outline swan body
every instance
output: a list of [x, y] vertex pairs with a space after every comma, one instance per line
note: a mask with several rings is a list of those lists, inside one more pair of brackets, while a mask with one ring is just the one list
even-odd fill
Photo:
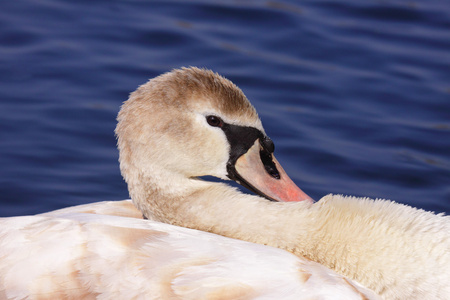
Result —
[[[154, 78], [132, 93], [119, 112], [116, 133], [118, 140], [120, 168], [136, 210], [127, 202], [93, 204], [88, 207], [77, 207], [36, 216], [3, 219], [3, 235], [0, 239], [1, 272], [6, 272], [5, 261], [14, 260], [14, 248], [29, 241], [13, 231], [26, 232], [32, 246], [40, 249], [41, 256], [50, 255], [38, 245], [41, 239], [58, 251], [74, 253], [77, 260], [86, 263], [75, 268], [63, 254], [60, 265], [68, 265], [71, 276], [95, 277], [95, 284], [104, 285], [115, 275], [126, 281], [109, 285], [110, 290], [104, 294], [90, 287], [86, 292], [101, 297], [120, 290], [121, 284], [135, 285], [141, 292], [134, 295], [154, 294], [164, 298], [171, 294], [159, 294], [155, 274], [169, 276], [170, 293], [188, 299], [214, 299], [226, 295], [230, 298], [261, 297], [289, 299], [289, 295], [296, 299], [302, 296], [323, 299], [350, 299], [350, 292], [355, 297], [394, 299], [450, 299], [450, 218], [389, 201], [329, 195], [315, 202], [293, 183], [274, 156], [274, 144], [266, 134], [256, 111], [239, 88], [216, 73], [196, 68], [182, 68]], [[228, 272], [223, 285], [216, 282], [218, 264], [188, 265], [179, 251], [189, 258], [197, 251], [200, 257], [208, 257], [215, 261], [217, 255], [231, 264], [218, 267]], [[226, 180], [232, 179], [254, 191], [257, 195], [244, 194], [224, 183], [201, 180], [206, 174]], [[18, 295], [20, 288], [14, 289], [16, 280], [9, 280], [0, 290], [0, 295]], [[65, 244], [50, 242], [66, 236], [56, 232], [73, 228], [75, 238]], [[298, 277], [298, 269], [312, 275], [306, 280], [302, 271], [303, 285]], [[323, 288], [321, 294], [311, 286], [312, 280]], [[287, 253], [264, 245], [273, 246], [295, 254], [297, 259]], [[155, 263], [146, 251], [159, 261], [168, 258], [163, 264]], [[173, 275], [177, 266], [190, 266]], [[243, 252], [229, 251], [232, 243]], [[73, 288], [90, 286], [84, 280]], [[55, 235], [47, 241], [44, 237], [55, 231]], [[145, 287], [140, 285], [144, 281], [152, 282]], [[251, 272], [243, 273], [244, 264]], [[163, 252], [158, 252], [162, 245], [167, 245]], [[188, 246], [181, 245], [180, 235]], [[43, 286], [51, 286], [51, 282], [44, 281]], [[289, 293], [281, 292], [288, 285]], [[376, 295], [363, 288], [359, 284], [373, 291]], [[233, 294], [220, 294], [222, 290]], [[141, 213], [147, 220], [141, 220]], [[315, 267], [304, 269], [306, 265]]]
[[34, 216], [13, 217], [0, 219], [0, 238], [1, 242], [0, 257], [0, 299], [313, 299], [379, 299], [372, 292], [315, 262], [300, 258], [279, 249], [228, 238], [217, 235], [143, 219], [141, 214], [130, 201], [115, 201], [83, 205]]

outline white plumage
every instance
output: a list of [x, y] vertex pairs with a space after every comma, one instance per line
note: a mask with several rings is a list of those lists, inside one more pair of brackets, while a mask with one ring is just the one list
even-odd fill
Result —
[[6, 218], [0, 219], [0, 299], [208, 299], [363, 299], [378, 299], [373, 293], [318, 264], [295, 256], [279, 249], [228, 238], [209, 233], [136, 218], [141, 216], [130, 201], [102, 202], [74, 207], [40, 215]]

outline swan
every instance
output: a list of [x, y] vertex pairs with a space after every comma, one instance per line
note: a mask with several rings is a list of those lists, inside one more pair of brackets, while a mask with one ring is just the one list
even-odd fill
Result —
[[[170, 224], [210, 232], [229, 237], [280, 248], [319, 263], [343, 275], [360, 283], [387, 299], [413, 299], [450, 298], [450, 222], [448, 216], [438, 215], [386, 200], [374, 200], [328, 195], [315, 203], [290, 180], [274, 156], [274, 143], [266, 134], [256, 111], [240, 89], [228, 80], [213, 72], [196, 68], [184, 68], [156, 77], [137, 89], [122, 106], [118, 116], [117, 132], [120, 168], [134, 204], [147, 218]], [[225, 180], [232, 179], [256, 192], [260, 196], [244, 194], [226, 184], [199, 180], [203, 175], [211, 175]]]
[[[192, 67], [174, 70], [152, 79], [132, 93], [119, 112], [116, 133], [118, 142], [120, 170], [127, 184], [133, 205], [127, 201], [90, 204], [34, 216], [5, 218], [0, 221], [0, 275], [8, 280], [0, 281], [0, 296], [22, 298], [32, 293], [43, 296], [54, 285], [59, 286], [55, 293], [66, 295], [72, 291], [105, 298], [123, 292], [131, 298], [148, 293], [160, 298], [180, 297], [185, 299], [246, 298], [288, 298], [357, 299], [449, 299], [450, 294], [450, 221], [448, 216], [436, 214], [386, 200], [376, 200], [329, 194], [316, 202], [293, 183], [274, 156], [274, 143], [266, 134], [256, 111], [240, 89], [230, 81], [211, 71]], [[31, 252], [18, 246], [22, 244], [39, 249], [35, 257], [46, 257], [32, 270], [39, 275], [26, 277], [22, 272], [14, 272], [12, 266]], [[217, 254], [231, 263], [225, 267], [184, 260], [183, 255], [190, 257], [198, 251], [198, 257], [215, 259]], [[225, 183], [201, 180], [206, 175], [235, 181], [253, 191], [258, 195], [245, 194]], [[61, 264], [71, 277], [80, 277], [72, 284], [58, 273]], [[63, 253], [56, 263], [47, 265], [53, 251]], [[159, 287], [155, 274], [166, 276], [166, 289]], [[250, 280], [238, 276], [244, 269], [249, 268]], [[166, 264], [156, 262], [144, 252], [151, 253]], [[18, 283], [23, 276], [30, 285], [23, 287]], [[230, 248], [243, 250], [223, 255]], [[231, 272], [218, 276], [216, 272], [226, 270]], [[180, 236], [190, 245], [181, 245]], [[215, 278], [225, 278], [222, 285]], [[267, 277], [260, 277], [261, 273], [269, 273]], [[257, 261], [251, 254], [258, 253]], [[43, 245], [51, 246], [48, 252]], [[289, 292], [282, 292], [289, 285]], [[102, 292], [98, 286], [108, 289]]]

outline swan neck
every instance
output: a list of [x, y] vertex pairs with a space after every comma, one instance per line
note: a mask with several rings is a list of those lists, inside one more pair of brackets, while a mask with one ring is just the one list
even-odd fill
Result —
[[[219, 234], [225, 236], [262, 244], [267, 244], [286, 249], [294, 245], [283, 245], [283, 243], [295, 243], [300, 239], [308, 240], [307, 236], [301, 237], [305, 232], [299, 233], [295, 228], [306, 228], [310, 218], [302, 217], [311, 203], [280, 203], [270, 201], [258, 196], [245, 194], [226, 184], [218, 182], [210, 182], [195, 178], [187, 179], [181, 179], [177, 182], [173, 181], [171, 189], [155, 185], [151, 178], [147, 178], [147, 183], [141, 182], [133, 186], [129, 184], [130, 194], [135, 205], [143, 212], [144, 216], [150, 219], [175, 225]], [[289, 229], [285, 224], [295, 224]]]

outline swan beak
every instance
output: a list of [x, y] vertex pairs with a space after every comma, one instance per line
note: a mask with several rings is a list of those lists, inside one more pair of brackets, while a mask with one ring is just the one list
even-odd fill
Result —
[[259, 139], [257, 139], [252, 147], [244, 154], [238, 158], [234, 166], [236, 181], [240, 184], [248, 188], [258, 194], [274, 201], [284, 202], [293, 201], [307, 201], [312, 203], [313, 199], [306, 194], [291, 180], [273, 154], [267, 151], [262, 147]]

